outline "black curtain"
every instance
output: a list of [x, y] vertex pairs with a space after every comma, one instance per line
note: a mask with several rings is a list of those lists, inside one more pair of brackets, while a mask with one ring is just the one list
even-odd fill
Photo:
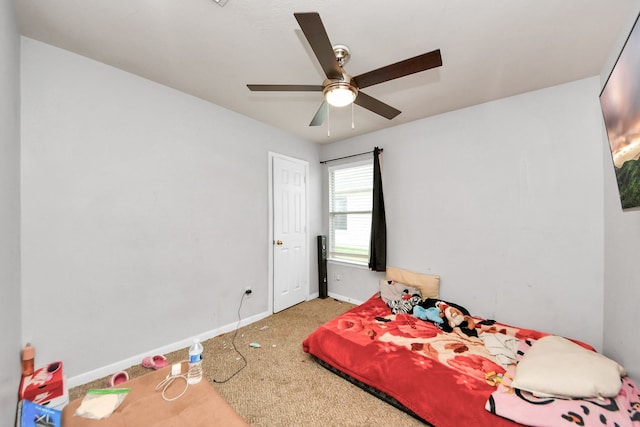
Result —
[[386, 223], [384, 202], [382, 181], [379, 157], [382, 150], [375, 146], [374, 153], [373, 196], [372, 221], [371, 228], [369, 268], [373, 271], [386, 271]]

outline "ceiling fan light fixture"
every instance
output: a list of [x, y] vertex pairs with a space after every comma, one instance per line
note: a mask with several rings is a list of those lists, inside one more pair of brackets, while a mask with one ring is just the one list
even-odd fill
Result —
[[357, 94], [357, 88], [348, 82], [339, 81], [328, 84], [323, 90], [323, 94], [327, 102], [334, 107], [343, 107], [352, 104], [356, 98]]

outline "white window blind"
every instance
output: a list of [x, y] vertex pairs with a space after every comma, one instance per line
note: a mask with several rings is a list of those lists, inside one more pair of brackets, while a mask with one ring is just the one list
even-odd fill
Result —
[[341, 261], [368, 264], [373, 197], [373, 161], [366, 161], [346, 164], [329, 168], [329, 230], [330, 228], [328, 258]]

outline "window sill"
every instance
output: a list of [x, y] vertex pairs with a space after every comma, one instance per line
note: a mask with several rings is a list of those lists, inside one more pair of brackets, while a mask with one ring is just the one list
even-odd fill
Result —
[[351, 261], [339, 260], [333, 259], [329, 259], [326, 261], [330, 264], [352, 267], [356, 268], [369, 270], [368, 265], [369, 264], [355, 262]]

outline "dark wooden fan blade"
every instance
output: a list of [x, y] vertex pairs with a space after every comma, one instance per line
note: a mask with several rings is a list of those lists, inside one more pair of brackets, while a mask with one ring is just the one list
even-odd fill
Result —
[[310, 122], [309, 126], [318, 126], [322, 124], [326, 119], [328, 106], [326, 102], [327, 101], [323, 101], [311, 122]]
[[375, 113], [380, 115], [390, 120], [402, 112], [362, 92], [358, 92], [357, 96], [354, 103]]
[[283, 85], [273, 84], [246, 84], [250, 91], [311, 91], [315, 92], [324, 90], [322, 85], [289, 85], [281, 84]]
[[333, 79], [338, 79], [342, 78], [342, 71], [336, 59], [334, 51], [323, 24], [318, 13], [313, 12], [309, 13], [293, 13], [298, 22], [303, 32], [322, 68], [328, 78]]
[[373, 85], [437, 67], [442, 65], [440, 49], [433, 51], [368, 72], [360, 75], [353, 78], [353, 81], [359, 89], [365, 88]]

